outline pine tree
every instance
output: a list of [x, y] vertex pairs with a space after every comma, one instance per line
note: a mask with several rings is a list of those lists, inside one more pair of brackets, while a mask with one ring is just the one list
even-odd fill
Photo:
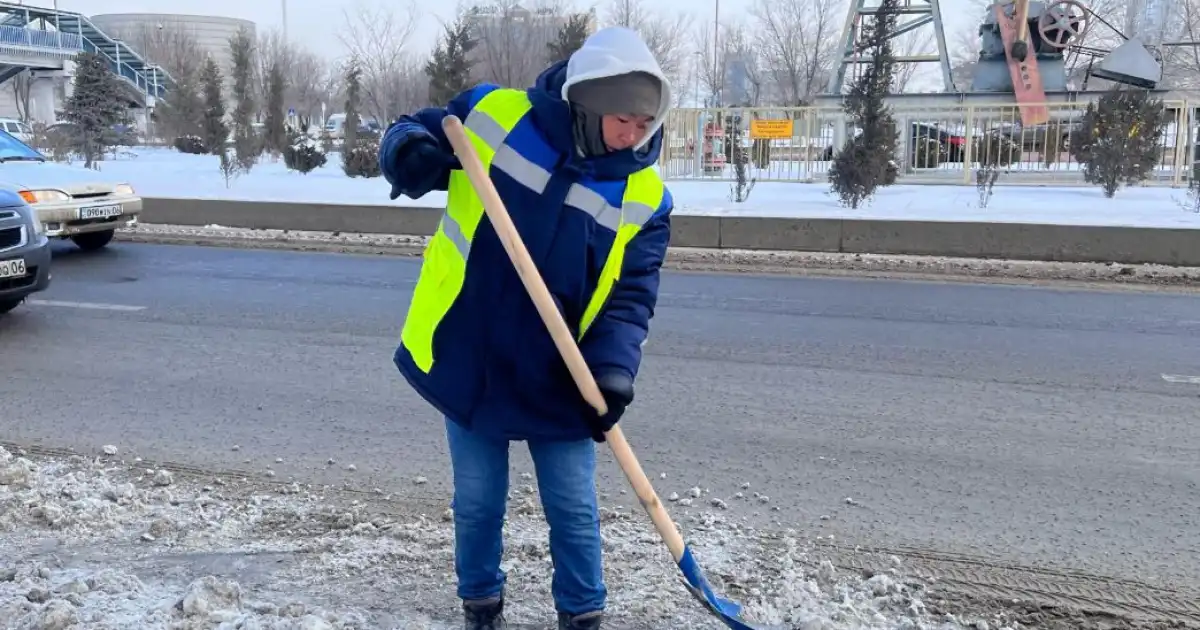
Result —
[[277, 60], [271, 64], [268, 72], [266, 106], [264, 147], [273, 153], [280, 154], [289, 146], [285, 124], [284, 98], [285, 80], [280, 62]]
[[283, 150], [283, 155], [285, 164], [289, 170], [293, 170], [306, 174], [326, 164], [327, 156], [321, 145], [310, 135], [308, 123], [302, 123], [299, 129], [289, 130], [286, 146]]
[[343, 170], [349, 175], [353, 176], [357, 174], [358, 160], [354, 158], [354, 149], [358, 146], [359, 109], [361, 97], [361, 66], [357, 58], [352, 58], [347, 65], [344, 76], [346, 87], [346, 99], [344, 107], [343, 140], [342, 150]]
[[229, 131], [225, 121], [226, 112], [223, 95], [223, 77], [215, 60], [210, 56], [206, 61], [202, 70], [200, 79], [203, 89], [204, 112], [201, 133], [202, 142], [207, 152], [215, 155], [220, 153], [224, 148]]
[[234, 149], [237, 165], [244, 171], [248, 172], [253, 166], [261, 151], [261, 143], [256, 136], [252, 124], [256, 107], [252, 89], [254, 54], [254, 41], [247, 29], [243, 28], [230, 38], [229, 44], [232, 63], [233, 93], [235, 105], [232, 117], [234, 137]]
[[128, 123], [128, 108], [123, 86], [110, 69], [107, 60], [97, 53], [83, 52], [77, 55], [73, 91], [64, 108], [63, 118], [78, 127], [85, 168], [93, 168], [115, 137], [113, 126]]
[[567, 21], [558, 31], [556, 40], [547, 43], [547, 61], [552, 64], [567, 59], [584, 44], [591, 31], [592, 17], [591, 13], [576, 13], [569, 16]]
[[190, 139], [189, 145], [203, 146], [201, 140], [204, 116], [203, 85], [201, 75], [203, 65], [199, 58], [183, 57], [174, 72], [175, 86], [168, 94], [164, 102], [159, 105], [157, 115], [170, 137]]
[[840, 149], [834, 159], [829, 172], [830, 181], [843, 203], [854, 209], [873, 196], [878, 187], [895, 183], [896, 171], [894, 160], [898, 139], [896, 124], [884, 100], [892, 88], [895, 65], [890, 36], [896, 29], [899, 0], [883, 0], [872, 20], [866, 21], [862, 35], [864, 54], [870, 55], [871, 62], [866, 64], [859, 79], [855, 82], [845, 100], [843, 108], [861, 132]]
[[1169, 122], [1168, 113], [1161, 100], [1150, 96], [1148, 91], [1141, 89], [1128, 89], [1116, 86], [1088, 106], [1082, 118], [1079, 131], [1071, 136], [1071, 149], [1082, 166], [1085, 181], [1100, 185], [1106, 197], [1112, 198], [1122, 185], [1132, 186], [1146, 179], [1162, 158], [1161, 139]]
[[463, 17], [459, 17], [454, 23], [446, 27], [442, 38], [423, 70], [430, 80], [429, 94], [432, 102], [443, 105], [447, 103], [458, 94], [470, 87], [473, 64], [468, 55], [478, 44], [470, 32], [470, 23]]

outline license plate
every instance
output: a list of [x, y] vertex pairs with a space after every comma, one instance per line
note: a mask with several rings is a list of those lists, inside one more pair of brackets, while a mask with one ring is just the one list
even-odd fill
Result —
[[0, 260], [0, 279], [24, 277], [27, 273], [26, 264], [24, 259]]
[[94, 206], [79, 208], [79, 219], [105, 219], [121, 215], [122, 211], [121, 205], [103, 205], [101, 206]]

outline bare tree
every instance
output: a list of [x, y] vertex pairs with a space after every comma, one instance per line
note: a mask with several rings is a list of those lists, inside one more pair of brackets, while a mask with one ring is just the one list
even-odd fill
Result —
[[[278, 28], [258, 32], [258, 40], [255, 47], [254, 74], [253, 78], [256, 101], [261, 104], [266, 103], [270, 88], [270, 71], [272, 67], [277, 67], [284, 72], [284, 77], [289, 77], [294, 51]], [[285, 90], [284, 96], [285, 108], [292, 102], [288, 94], [289, 90]], [[255, 112], [257, 118], [262, 118], [262, 112]]]
[[[1163, 86], [1179, 90], [1200, 90], [1200, 46], [1192, 46], [1169, 46], [1161, 48], [1163, 59]], [[1200, 0], [1179, 0], [1173, 5], [1174, 15], [1167, 16], [1168, 23], [1173, 27], [1166, 29], [1167, 43], [1176, 42], [1200, 42]]]
[[765, 82], [761, 67], [760, 51], [756, 41], [749, 29], [742, 20], [730, 21], [724, 35], [719, 42], [725, 54], [725, 80], [736, 93], [730, 94], [729, 105], [742, 105], [757, 106], [761, 104]]
[[744, 79], [746, 95], [751, 106], [756, 107], [763, 105], [764, 93], [767, 87], [767, 77], [763, 67], [761, 51], [753, 35], [743, 26], [739, 26], [727, 36], [727, 46], [730, 56], [730, 65], [735, 72], [735, 76], [740, 76]]
[[31, 85], [32, 81], [29, 69], [25, 69], [12, 78], [10, 82], [17, 113], [19, 119], [28, 121], [30, 116], [31, 94]]
[[977, 28], [965, 28], [947, 35], [947, 41], [948, 53], [950, 57], [952, 80], [957, 91], [962, 92], [970, 91], [979, 60], [980, 46], [980, 38]]
[[[933, 34], [925, 29], [916, 29], [900, 35], [892, 40], [896, 57], [905, 57], [934, 54], [930, 51], [936, 51], [936, 43]], [[894, 83], [893, 90], [897, 92], [904, 92], [906, 87], [913, 85], [913, 80], [918, 70], [931, 65], [927, 63], [902, 61], [896, 63], [893, 72]]]
[[[402, 77], [396, 93], [398, 103], [403, 111], [410, 111], [426, 105], [430, 104], [429, 82], [424, 72], [424, 60], [415, 55], [410, 55], [405, 58], [398, 77]], [[380, 123], [387, 124], [382, 119]]]
[[772, 100], [783, 105], [794, 106], [810, 103], [814, 97], [822, 93], [839, 53], [838, 42], [847, 8], [846, 0], [756, 0], [749, 12], [755, 19], [754, 28], [763, 59], [764, 69], [768, 79], [767, 83], [775, 86], [779, 93], [771, 96]]
[[[745, 25], [739, 21], [729, 21], [720, 28], [718, 39], [719, 54], [715, 62], [711, 50], [713, 40], [711, 24], [702, 24], [695, 32], [697, 39], [695, 46], [701, 50], [697, 56], [700, 82], [706, 89], [708, 102], [716, 107], [757, 106], [762, 104], [766, 82], [756, 41]], [[708, 51], [703, 50], [707, 43]]]
[[477, 75], [482, 79], [508, 87], [521, 88], [532, 84], [547, 65], [546, 58], [547, 45], [557, 40], [560, 29], [570, 20], [570, 12], [561, 0], [536, 0], [532, 2], [517, 0], [494, 0], [486, 4], [465, 7], [463, 15], [470, 27], [473, 39], [477, 44], [470, 54]]
[[145, 59], [162, 67], [173, 77], [194, 72], [197, 79], [203, 62], [203, 56], [194, 29], [181, 24], [167, 23], [165, 24], [138, 24], [130, 33], [117, 35], [125, 38], [136, 51]]
[[702, 23], [694, 32], [696, 40], [693, 47], [697, 50], [697, 70], [699, 74], [699, 82], [704, 92], [703, 97], [705, 106], [716, 107], [721, 107], [720, 91], [724, 84], [722, 69], [726, 59], [725, 50], [719, 49], [714, 51], [712, 47], [714, 39], [713, 32], [713, 25], [709, 23]]
[[699, 90], [702, 63], [698, 51], [689, 56], [680, 82], [673, 91], [674, 98], [673, 107], [697, 107], [703, 104], [703, 93]]
[[154, 134], [163, 139], [195, 134], [200, 116], [199, 95], [204, 56], [194, 30], [182, 24], [168, 22], [164, 24], [139, 24], [118, 35], [124, 37], [143, 58], [162, 67], [174, 80], [179, 89], [168, 92], [164, 105], [156, 117], [159, 124], [153, 130]]
[[327, 98], [323, 89], [330, 72], [329, 64], [325, 59], [293, 42], [285, 40], [280, 30], [272, 29], [259, 34], [256, 50], [256, 90], [259, 102], [265, 102], [269, 89], [269, 69], [276, 66], [282, 70], [286, 85], [284, 96], [285, 109], [294, 108], [299, 116], [309, 120], [319, 112], [320, 105]]
[[351, 56], [358, 59], [362, 70], [362, 105], [364, 114], [382, 124], [419, 104], [410, 101], [414, 90], [405, 83], [422, 79], [410, 71], [414, 67], [419, 67], [418, 59], [423, 60], [424, 52], [418, 58], [411, 49], [412, 41], [417, 29], [420, 14], [414, 0], [408, 0], [407, 4], [381, 3], [373, 8], [366, 0], [358, 0], [354, 8], [344, 11], [345, 24], [339, 38]]
[[339, 109], [338, 103], [344, 103], [346, 99], [345, 89], [341, 69], [331, 63], [327, 63], [324, 71], [319, 80], [319, 88], [316, 96], [322, 100], [317, 104], [318, 110], [322, 102], [326, 105], [326, 115], [330, 115]]
[[298, 114], [310, 120], [319, 114], [321, 103], [326, 100], [325, 79], [329, 72], [329, 64], [326, 59], [308, 50], [296, 49], [289, 66], [284, 68], [288, 91], [288, 102], [295, 107]]
[[673, 15], [656, 12], [648, 9], [642, 0], [611, 0], [604, 20], [607, 25], [623, 26], [637, 31], [658, 61], [663, 72], [673, 84], [677, 84], [686, 72], [689, 50], [686, 44], [690, 35], [692, 20], [690, 15], [683, 12]]
[[[1128, 0], [1092, 0], [1086, 3], [1092, 15], [1089, 16], [1090, 26], [1084, 42], [1074, 41], [1073, 44], [1085, 43], [1089, 48], [1111, 50], [1125, 41], [1122, 33], [1103, 25], [1101, 19], [1119, 29], [1124, 28], [1125, 16]], [[1065, 61], [1068, 82], [1082, 88], [1093, 60], [1091, 56], [1068, 50]], [[1087, 89], [1091, 91], [1107, 89], [1111, 82], [1093, 78], [1087, 80]]]

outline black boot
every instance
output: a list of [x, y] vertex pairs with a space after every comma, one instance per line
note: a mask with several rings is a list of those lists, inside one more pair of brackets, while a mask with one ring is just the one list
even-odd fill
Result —
[[465, 622], [464, 630], [507, 630], [508, 626], [503, 615], [504, 600], [502, 596], [481, 600], [464, 600], [463, 605]]
[[594, 611], [573, 616], [565, 613], [558, 613], [558, 630], [600, 630], [603, 615], [603, 611]]

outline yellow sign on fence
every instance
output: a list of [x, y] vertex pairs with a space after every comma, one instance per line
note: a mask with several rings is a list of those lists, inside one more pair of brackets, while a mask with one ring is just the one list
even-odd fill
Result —
[[756, 119], [751, 120], [750, 133], [752, 139], [789, 139], [793, 137], [793, 128], [794, 122], [790, 119]]

